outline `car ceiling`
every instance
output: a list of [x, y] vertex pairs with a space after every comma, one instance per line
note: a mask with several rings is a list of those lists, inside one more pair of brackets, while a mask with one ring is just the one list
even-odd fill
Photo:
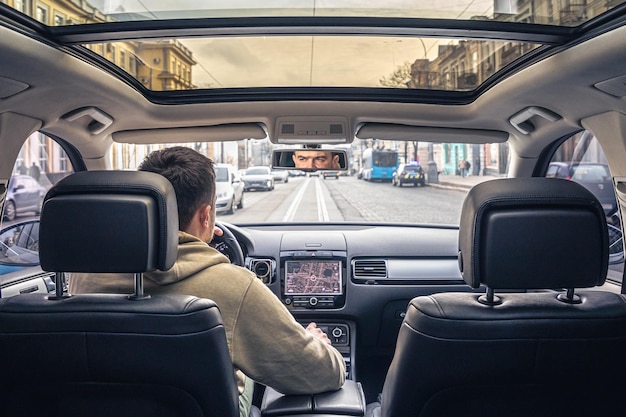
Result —
[[[142, 130], [145, 138], [146, 130], [190, 127], [203, 128], [228, 124], [236, 132], [238, 126], [258, 124], [272, 134], [277, 118], [307, 116], [340, 116], [346, 118], [353, 134], [365, 123], [450, 129], [471, 129], [494, 131], [508, 136], [512, 149], [523, 160], [534, 161], [551, 141], [583, 128], [580, 120], [609, 111], [626, 113], [626, 99], [598, 90], [594, 84], [626, 76], [626, 61], [622, 58], [626, 46], [626, 29], [623, 17], [611, 27], [597, 29], [605, 34], [562, 47], [564, 51], [527, 64], [475, 95], [464, 95], [466, 102], [455, 104], [445, 100], [436, 103], [422, 92], [417, 92], [413, 101], [395, 102], [391, 99], [369, 95], [368, 89], [291, 89], [275, 91], [257, 91], [239, 102], [234, 91], [225, 91], [224, 97], [235, 94], [226, 102], [200, 102], [201, 96], [190, 96], [185, 104], [162, 104], [158, 93], [146, 97], [140, 89], [94, 65], [65, 46], [42, 38], [27, 27], [13, 31], [10, 24], [0, 25], [0, 71], [0, 132], [2, 143], [7, 143], [4, 138], [40, 128], [47, 133], [70, 140], [92, 167], [104, 167], [103, 158], [116, 133], [132, 137], [132, 131]], [[533, 117], [535, 131], [527, 135], [522, 134], [509, 123], [509, 118], [530, 107], [544, 108], [560, 117], [555, 122]], [[69, 122], [64, 116], [82, 108], [97, 108], [114, 122], [102, 132], [95, 134], [88, 129], [89, 117]], [[13, 149], [7, 148], [0, 160], [3, 171], [10, 169], [20, 147]], [[16, 131], [18, 118], [23, 132]], [[524, 164], [512, 164], [522, 171]], [[238, 134], [234, 133], [230, 139], [236, 140]], [[214, 135], [213, 140], [219, 140], [219, 135]]]

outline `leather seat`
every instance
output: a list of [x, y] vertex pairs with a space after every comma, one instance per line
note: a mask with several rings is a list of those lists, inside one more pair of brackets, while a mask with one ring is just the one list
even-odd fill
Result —
[[3, 415], [60, 416], [239, 416], [238, 393], [221, 317], [217, 305], [210, 300], [181, 295], [151, 296], [143, 293], [142, 272], [169, 269], [175, 263], [178, 247], [178, 219], [175, 193], [169, 181], [157, 174], [145, 172], [80, 172], [65, 178], [50, 190], [45, 199], [41, 216], [40, 249], [41, 266], [44, 270], [57, 272], [57, 282], [60, 286], [63, 272], [112, 273], [135, 273], [136, 294], [63, 294], [59, 287], [56, 295], [28, 294], [0, 300], [0, 354], [3, 358], [0, 395]]
[[542, 178], [493, 180], [476, 186], [469, 193], [463, 205], [459, 237], [459, 263], [465, 282], [473, 288], [485, 287], [486, 293], [445, 293], [417, 297], [410, 302], [398, 336], [394, 357], [384, 383], [380, 406], [370, 405], [369, 413], [386, 417], [431, 416], [622, 416], [626, 409], [623, 394], [626, 366], [619, 358], [626, 348], [626, 303], [622, 295], [596, 289], [578, 290], [603, 285], [607, 273], [608, 255], [607, 227], [603, 210], [596, 198], [585, 188], [571, 181]]

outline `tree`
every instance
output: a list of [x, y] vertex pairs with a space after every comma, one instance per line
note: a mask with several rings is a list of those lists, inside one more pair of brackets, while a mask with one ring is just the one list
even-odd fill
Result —
[[407, 83], [411, 81], [411, 65], [409, 62], [405, 62], [405, 63], [401, 65], [390, 75], [379, 80], [380, 84], [385, 87], [407, 88]]

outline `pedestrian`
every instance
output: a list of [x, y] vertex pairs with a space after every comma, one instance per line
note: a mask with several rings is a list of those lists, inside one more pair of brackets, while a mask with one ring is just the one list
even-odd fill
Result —
[[460, 159], [458, 162], [458, 170], [459, 174], [461, 177], [465, 177], [466, 173], [466, 162], [464, 159]]
[[20, 162], [19, 166], [17, 168], [18, 173], [22, 175], [26, 175], [28, 171], [28, 169], [23, 162]]
[[40, 175], [40, 170], [38, 166], [37, 166], [34, 161], [29, 169], [29, 175], [37, 181], [39, 181]]

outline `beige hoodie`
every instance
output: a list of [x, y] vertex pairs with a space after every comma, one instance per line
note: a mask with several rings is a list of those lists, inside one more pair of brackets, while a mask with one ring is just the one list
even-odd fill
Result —
[[[145, 273], [144, 288], [147, 294], [185, 294], [212, 299], [219, 307], [225, 327], [228, 345], [237, 376], [239, 392], [243, 392], [246, 375], [258, 382], [285, 394], [312, 394], [341, 388], [345, 380], [345, 364], [340, 353], [334, 348], [311, 335], [297, 322], [278, 298], [249, 270], [230, 264], [226, 257], [197, 238], [179, 231], [179, 249], [177, 261], [171, 270]], [[133, 293], [133, 277], [128, 274], [71, 274], [69, 285], [70, 293]]]

